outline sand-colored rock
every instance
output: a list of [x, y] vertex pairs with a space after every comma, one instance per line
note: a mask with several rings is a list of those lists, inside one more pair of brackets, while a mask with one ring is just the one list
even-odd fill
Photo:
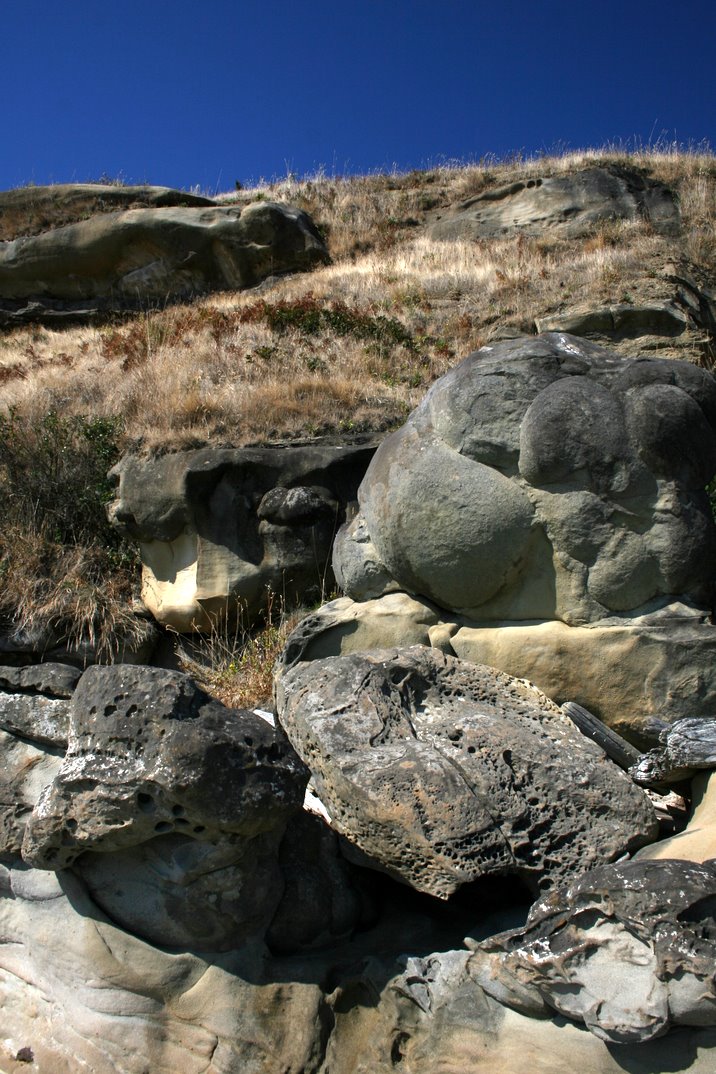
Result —
[[112, 472], [118, 486], [109, 517], [120, 530], [139, 543], [142, 560], [142, 597], [149, 611], [161, 623], [180, 633], [209, 628], [219, 615], [238, 615], [246, 627], [275, 594], [290, 604], [318, 600], [333, 581], [329, 562], [333, 540], [373, 453], [373, 443], [230, 449], [201, 449], [168, 454], [155, 459], [127, 455]]
[[657, 860], [672, 858], [697, 862], [704, 862], [710, 859], [716, 859], [716, 775], [708, 770], [697, 774], [691, 782], [692, 802], [692, 813], [687, 826], [682, 832], [643, 848], [635, 854], [635, 858]]
[[559, 705], [568, 700], [577, 701], [644, 750], [656, 744], [664, 723], [694, 714], [695, 697], [701, 714], [716, 710], [716, 630], [704, 612], [678, 603], [637, 619], [615, 618], [575, 628], [558, 621], [475, 623], [403, 593], [394, 593], [358, 603], [342, 597], [325, 605], [302, 622], [290, 637], [285, 658], [310, 660], [404, 643], [429, 645], [465, 660], [485, 664], [517, 677], [528, 679]]
[[260, 202], [245, 208], [228, 206], [144, 208], [94, 215], [90, 218], [27, 237], [0, 243], [0, 313], [6, 321], [24, 320], [26, 307], [31, 306], [35, 315], [108, 310], [146, 306], [216, 290], [237, 289], [255, 286], [271, 274], [308, 270], [328, 259], [324, 244], [309, 217], [300, 210], [269, 202]]

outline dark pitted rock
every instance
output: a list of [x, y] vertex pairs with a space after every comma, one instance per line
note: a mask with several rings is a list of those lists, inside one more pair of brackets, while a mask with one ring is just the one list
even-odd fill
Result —
[[11, 693], [41, 694], [47, 697], [70, 699], [82, 673], [78, 668], [67, 664], [49, 662], [21, 667], [0, 667], [0, 691]]
[[478, 945], [468, 967], [472, 977], [491, 995], [516, 1010], [541, 1018], [555, 1012], [585, 1024], [600, 1039], [621, 1045], [648, 1041], [667, 1032], [673, 1026], [716, 1026], [716, 861], [699, 864], [670, 859], [611, 864], [586, 874], [566, 888], [551, 893], [534, 904], [525, 927], [491, 937]]
[[24, 311], [31, 302], [37, 315], [46, 306], [50, 317], [58, 311], [78, 312], [135, 308], [212, 291], [253, 287], [272, 274], [307, 270], [328, 261], [326, 249], [310, 218], [298, 209], [262, 201], [244, 208], [211, 206], [207, 207], [145, 208], [97, 215], [92, 218], [33, 236], [0, 243], [0, 317], [7, 323], [28, 318]]
[[646, 753], [630, 768], [630, 773], [636, 782], [646, 785], [654, 783], [675, 782], [691, 776], [696, 770], [716, 768], [716, 719], [705, 717], [692, 717], [678, 720], [661, 732], [660, 739], [662, 746]]
[[317, 600], [332, 582], [329, 563], [333, 539], [344, 518], [346, 505], [355, 499], [357, 489], [375, 449], [375, 443], [223, 449], [208, 448], [165, 455], [155, 460], [127, 455], [113, 472], [118, 484], [117, 497], [110, 507], [111, 520], [126, 534], [140, 542], [143, 564], [142, 597], [156, 619], [178, 631], [207, 628], [215, 617], [238, 605], [250, 620], [265, 606], [268, 592], [283, 594], [288, 602]]
[[170, 833], [204, 841], [226, 834], [243, 836], [247, 840], [271, 831], [282, 832], [288, 817], [301, 805], [308, 773], [285, 741], [267, 723], [248, 710], [231, 710], [212, 700], [185, 675], [158, 669], [121, 666], [89, 668], [81, 679], [71, 703], [69, 747], [59, 774], [37, 803], [26, 831], [23, 857], [37, 868], [58, 869], [69, 867], [85, 850], [122, 850]]
[[433, 225], [431, 235], [439, 239], [469, 239], [492, 238], [519, 231], [533, 236], [549, 230], [567, 238], [587, 234], [601, 222], [618, 219], [631, 220], [640, 218], [649, 222], [655, 231], [664, 234], [676, 234], [680, 227], [680, 214], [675, 194], [662, 183], [648, 178], [635, 170], [613, 166], [591, 167], [565, 175], [529, 178], [480, 194], [457, 206]]
[[313, 773], [318, 793], [335, 827], [381, 868], [418, 889], [445, 899], [462, 885], [484, 875], [515, 873], [536, 887], [562, 882], [571, 872], [611, 860], [655, 837], [657, 828], [653, 810], [641, 791], [534, 686], [485, 667], [468, 664], [422, 646], [407, 649], [364, 653], [296, 664], [277, 678], [276, 693], [279, 718], [295, 748]]
[[182, 191], [160, 186], [89, 183], [75, 184], [58, 184], [50, 186], [28, 186], [0, 192], [0, 241], [7, 241], [23, 236], [34, 235], [85, 219], [96, 214], [143, 207], [164, 208], [181, 206], [198, 207], [212, 206], [216, 203], [211, 199]]
[[69, 702], [81, 674], [80, 670], [69, 665], [48, 662], [44, 664], [21, 667], [0, 667], [0, 728], [29, 741], [40, 745], [65, 748], [67, 742], [69, 715]]

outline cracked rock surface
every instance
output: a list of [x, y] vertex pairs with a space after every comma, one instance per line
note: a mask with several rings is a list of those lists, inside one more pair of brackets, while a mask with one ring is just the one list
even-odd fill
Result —
[[484, 666], [469, 664], [420, 645], [405, 649], [381, 650], [296, 664], [276, 681], [279, 718], [298, 753], [312, 771], [320, 797], [330, 813], [334, 827], [380, 867], [421, 891], [445, 898], [466, 883], [486, 874], [516, 873], [535, 888], [561, 882], [574, 871], [612, 860], [656, 836], [654, 814], [643, 793], [534, 686]]
[[617, 1044], [640, 1043], [661, 1036], [674, 1025], [716, 1026], [716, 861], [698, 863], [667, 859], [618, 863], [592, 871], [565, 888], [551, 893], [533, 905], [525, 927], [483, 940], [470, 962], [470, 974], [489, 994], [522, 1013], [545, 1017], [554, 1011], [583, 1024], [602, 1040]]

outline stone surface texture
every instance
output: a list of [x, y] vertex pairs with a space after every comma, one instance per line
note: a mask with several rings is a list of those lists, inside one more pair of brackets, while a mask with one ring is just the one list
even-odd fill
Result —
[[663, 1035], [673, 1025], [716, 1026], [716, 983], [713, 976], [716, 957], [716, 861], [701, 864], [668, 860], [617, 863], [589, 872], [564, 889], [552, 893], [533, 905], [525, 927], [484, 940], [470, 962], [470, 973], [491, 995], [525, 1013], [542, 1016], [550, 1009], [583, 1023], [598, 1037], [614, 1044], [637, 1043]]
[[209, 626], [216, 617], [238, 607], [249, 620], [266, 605], [269, 590], [289, 602], [318, 600], [333, 581], [329, 562], [333, 539], [344, 518], [346, 505], [354, 499], [375, 447], [371, 444], [225, 449], [208, 448], [170, 454], [153, 459], [127, 455], [114, 471], [118, 491], [109, 515], [120, 530], [139, 541], [143, 566], [142, 598], [158, 621], [180, 632]]
[[469, 199], [435, 222], [431, 230], [432, 237], [446, 240], [492, 238], [518, 231], [532, 235], [553, 232], [565, 237], [574, 237], [586, 234], [605, 221], [647, 219], [656, 232], [669, 235], [679, 231], [680, 215], [676, 196], [663, 184], [647, 178], [628, 168], [594, 166], [565, 175], [538, 177], [518, 181]]
[[[716, 1029], [694, 1027], [673, 1028], [665, 1038], [638, 1044], [609, 1045], [569, 1018], [527, 1016], [500, 1003], [480, 987], [469, 972], [470, 951], [451, 949], [396, 958], [394, 944], [410, 944], [403, 916], [391, 918], [382, 931], [312, 959], [275, 960], [254, 945], [219, 956], [153, 946], [118, 928], [95, 904], [73, 872], [52, 873], [0, 866], [2, 941], [0, 945], [0, 1000], [3, 1012], [0, 1064], [12, 1074], [34, 1068], [41, 1074], [74, 1074], [84, 1066], [96, 1074], [177, 1074], [274, 1074], [297, 1070], [309, 1074], [394, 1074], [396, 1067], [414, 1074], [541, 1074], [653, 1074], [656, 1070], [712, 1074]], [[12, 1061], [22, 1048], [32, 1049], [35, 1067]], [[413, 934], [412, 942], [420, 950], [423, 939]]]
[[38, 234], [0, 242], [0, 312], [6, 321], [23, 320], [29, 305], [35, 316], [45, 313], [133, 308], [218, 290], [234, 290], [255, 286], [270, 275], [307, 270], [328, 260], [326, 249], [310, 218], [304, 212], [279, 203], [261, 202], [246, 207], [190, 206], [133, 209], [101, 214]]
[[669, 595], [688, 595], [695, 601], [709, 602], [716, 555], [716, 534], [703, 488], [716, 470], [716, 383], [709, 373], [683, 362], [624, 359], [590, 343], [560, 333], [500, 343], [474, 353], [434, 385], [403, 427], [380, 444], [358, 494], [367, 532], [381, 562], [404, 590], [429, 598], [442, 607], [483, 621], [551, 619], [578, 626], [637, 609]]
[[0, 192], [0, 241], [7, 241], [21, 237], [34, 235], [86, 219], [91, 215], [142, 207], [162, 208], [182, 206], [195, 207], [207, 207], [216, 204], [212, 199], [166, 187], [145, 185], [105, 184], [97, 183], [58, 184], [47, 186], [27, 186]]
[[629, 772], [636, 782], [645, 785], [662, 782], [675, 782], [693, 775], [695, 770], [716, 768], [716, 718], [703, 716], [684, 718], [663, 729], [659, 737], [661, 745], [642, 756]]
[[716, 859], [716, 778], [710, 770], [698, 772], [691, 782], [691, 815], [685, 830], [641, 849], [634, 856], [638, 859], [653, 859], [672, 858], [698, 862], [704, 862], [710, 859]]
[[[506, 341], [482, 348], [437, 382], [402, 428], [382, 442], [359, 489], [360, 512], [335, 542], [334, 569], [348, 596], [365, 603], [378, 600], [397, 588], [438, 608], [454, 653], [529, 678], [557, 700], [574, 700], [647, 743], [649, 719], [662, 707], [667, 721], [685, 715], [695, 685], [707, 708], [716, 700], [713, 654], [716, 637], [709, 619], [716, 562], [716, 532], [704, 488], [716, 468], [716, 382], [710, 374], [690, 364], [663, 359], [625, 359], [583, 339], [557, 333]], [[592, 659], [595, 645], [603, 651], [599, 661]]]
[[287, 821], [301, 806], [308, 774], [286, 741], [266, 722], [249, 711], [227, 709], [200, 691], [187, 676], [172, 671], [121, 666], [87, 669], [71, 701], [68, 747], [60, 768], [36, 798], [29, 818], [11, 801], [8, 816], [23, 818], [22, 860], [38, 869], [64, 870], [73, 865], [98, 906], [133, 933], [166, 946], [192, 946], [207, 950], [226, 950], [266, 931], [285, 889], [277, 854]]
[[489, 874], [516, 874], [535, 888], [560, 882], [576, 870], [614, 859], [657, 835], [652, 807], [626, 776], [543, 695], [531, 685], [485, 667], [466, 663], [422, 645], [407, 649], [377, 651], [296, 664], [278, 677], [276, 692], [278, 716], [296, 750], [312, 772], [320, 799], [326, 804], [333, 826], [382, 868], [422, 891], [445, 899], [464, 884]]

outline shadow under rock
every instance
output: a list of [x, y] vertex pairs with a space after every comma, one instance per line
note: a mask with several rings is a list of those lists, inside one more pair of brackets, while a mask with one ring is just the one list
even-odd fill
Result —
[[709, 1029], [684, 1027], [672, 1029], [667, 1035], [648, 1042], [634, 1045], [606, 1044], [607, 1049], [613, 1061], [629, 1074], [666, 1074], [688, 1070], [696, 1060], [700, 1049], [708, 1049], [716, 1047], [716, 1029]]
[[406, 957], [423, 958], [437, 953], [465, 949], [464, 937], [480, 940], [490, 934], [523, 925], [533, 897], [517, 877], [484, 878], [465, 886], [446, 902], [418, 892], [379, 873], [353, 866], [356, 883], [369, 910], [364, 915], [363, 923], [346, 936], [336, 937], [322, 946], [283, 953], [272, 951], [260, 935], [233, 950], [219, 952], [187, 947], [160, 946], [133, 934], [96, 904], [81, 877], [71, 869], [57, 873], [59, 884], [76, 914], [122, 932], [135, 944], [154, 949], [170, 958], [188, 957], [215, 967], [255, 985], [289, 982], [318, 984], [326, 994], [338, 987], [351, 990], [352, 1002], [374, 1007], [386, 982], [403, 971]]

